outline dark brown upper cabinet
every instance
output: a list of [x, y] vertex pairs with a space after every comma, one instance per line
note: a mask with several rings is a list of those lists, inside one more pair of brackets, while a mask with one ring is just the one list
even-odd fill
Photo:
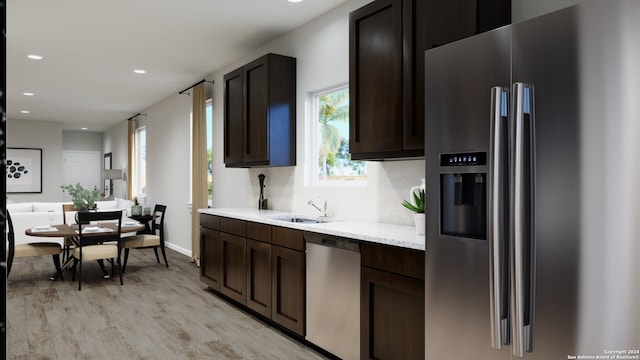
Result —
[[267, 54], [229, 73], [224, 76], [224, 160], [227, 167], [295, 166], [296, 162], [295, 136], [296, 128], [296, 58], [273, 54]]
[[350, 53], [349, 57], [350, 77], [350, 148], [352, 160], [376, 160], [418, 157], [424, 156], [424, 87], [424, 52], [429, 49], [510, 23], [511, 4], [509, 0], [376, 0], [350, 14]]

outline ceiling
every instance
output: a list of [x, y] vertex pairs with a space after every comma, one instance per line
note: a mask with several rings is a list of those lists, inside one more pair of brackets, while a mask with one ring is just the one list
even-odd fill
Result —
[[[188, 0], [184, 1], [120, 0], [101, 2], [82, 0], [51, 1], [47, 0], [21, 0], [8, 2], [7, 9], [7, 100], [8, 122], [24, 119], [61, 122], [66, 130], [79, 130], [84, 126], [89, 131], [103, 131], [200, 80], [206, 75], [221, 68], [242, 57], [266, 43], [294, 29], [348, 0], [305, 0], [299, 3], [291, 3], [286, 0]], [[42, 60], [28, 59], [29, 53], [43, 56]], [[134, 69], [144, 69], [147, 73], [142, 75], [134, 73]], [[28, 91], [34, 96], [24, 96]]]

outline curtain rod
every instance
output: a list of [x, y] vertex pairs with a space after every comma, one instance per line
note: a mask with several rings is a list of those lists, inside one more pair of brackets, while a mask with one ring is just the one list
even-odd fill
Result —
[[147, 116], [147, 114], [145, 113], [138, 113], [134, 115], [127, 119], [127, 121], [129, 121], [134, 119], [139, 116]]
[[178, 94], [182, 94], [187, 91], [200, 84], [204, 82], [209, 82], [213, 84], [214, 84], [214, 82], [213, 80], [209, 81], [203, 79], [194, 84], [179, 92]]

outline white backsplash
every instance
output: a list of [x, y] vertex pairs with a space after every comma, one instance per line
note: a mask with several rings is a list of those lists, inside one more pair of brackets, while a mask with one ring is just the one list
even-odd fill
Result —
[[[320, 214], [317, 210], [307, 204], [310, 199], [320, 206], [327, 200], [328, 215], [335, 217], [404, 225], [413, 225], [413, 214], [401, 205], [402, 199], [408, 199], [409, 189], [413, 186], [420, 184], [420, 179], [424, 177], [424, 160], [403, 160], [401, 161], [369, 162], [367, 167], [368, 173], [367, 185], [363, 187], [329, 187], [309, 186], [305, 185], [303, 166], [292, 167], [255, 169], [246, 170], [251, 189], [247, 194], [245, 206], [257, 208], [259, 193], [258, 175], [262, 173], [266, 175], [265, 184], [265, 196], [268, 200], [269, 209], [294, 212], [302, 214], [315, 215]], [[220, 206], [243, 206], [243, 204], [235, 204], [225, 203]]]

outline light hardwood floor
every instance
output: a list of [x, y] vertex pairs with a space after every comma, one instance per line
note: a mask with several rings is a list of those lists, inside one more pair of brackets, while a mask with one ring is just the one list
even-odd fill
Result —
[[96, 263], [85, 262], [82, 291], [77, 291], [77, 281], [71, 282], [71, 272], [64, 272], [65, 280], [51, 281], [47, 278], [54, 269], [51, 257], [16, 258], [7, 285], [7, 359], [244, 359], [326, 359], [322, 355], [248, 315], [216, 296], [199, 281], [199, 270], [183, 255], [168, 249], [169, 268], [157, 263], [151, 249], [133, 249], [130, 254], [124, 278], [124, 286], [120, 286], [117, 278], [103, 280]]

